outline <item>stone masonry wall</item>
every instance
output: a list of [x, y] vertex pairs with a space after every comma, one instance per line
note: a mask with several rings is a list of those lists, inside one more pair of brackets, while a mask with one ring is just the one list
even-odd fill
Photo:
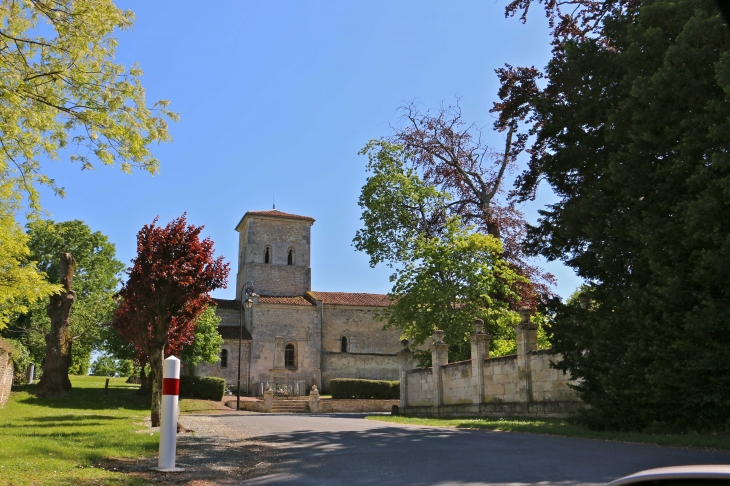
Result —
[[[325, 392], [329, 390], [329, 381], [334, 378], [349, 378], [398, 380], [402, 360], [396, 355], [401, 349], [399, 331], [392, 329], [382, 330], [383, 323], [375, 320], [376, 309], [368, 307], [323, 304], [322, 312], [322, 334], [323, 338], [322, 383]], [[347, 338], [348, 348], [346, 353], [341, 353], [341, 340], [343, 336]]]
[[[237, 276], [237, 298], [240, 298], [240, 290], [245, 282], [252, 282], [256, 294], [270, 296], [287, 296], [302, 295], [311, 290], [310, 245], [311, 221], [248, 216], [239, 228], [239, 268]], [[293, 265], [288, 265], [288, 249], [294, 249], [294, 258]], [[270, 263], [266, 264], [264, 258], [266, 246], [270, 248]]]
[[408, 406], [423, 406], [427, 407], [433, 404], [434, 398], [433, 375], [431, 368], [418, 369], [408, 370], [405, 374], [406, 378], [407, 400]]
[[472, 378], [472, 369], [471, 360], [446, 364], [442, 367], [443, 393], [443, 404], [450, 404], [473, 403], [474, 385]]
[[296, 368], [284, 371], [287, 382], [304, 380], [308, 389], [313, 383], [321, 388], [320, 356], [321, 331], [320, 312], [316, 306], [302, 306], [259, 303], [253, 306], [250, 332], [253, 338], [251, 382], [269, 382], [271, 378], [270, 371], [274, 368], [275, 346], [275, 337], [282, 336], [284, 345], [294, 343]]
[[381, 380], [399, 380], [400, 359], [397, 355], [367, 354], [339, 353], [325, 352], [323, 357], [322, 384], [324, 392], [328, 392], [330, 380], [336, 378], [351, 378]]
[[489, 338], [483, 331], [483, 323], [478, 320], [475, 334], [470, 338], [472, 345], [472, 360], [453, 363], [448, 363], [448, 345], [443, 342], [443, 331], [436, 331], [434, 342], [431, 346], [433, 367], [425, 369], [401, 370], [402, 382], [400, 407], [404, 415], [419, 416], [499, 416], [564, 417], [573, 413], [581, 406], [580, 400], [570, 387], [571, 381], [570, 376], [550, 367], [550, 363], [559, 361], [562, 357], [551, 350], [537, 350], [537, 325], [531, 324], [528, 311], [523, 311], [523, 321], [516, 327], [518, 355], [489, 358], [488, 353]]

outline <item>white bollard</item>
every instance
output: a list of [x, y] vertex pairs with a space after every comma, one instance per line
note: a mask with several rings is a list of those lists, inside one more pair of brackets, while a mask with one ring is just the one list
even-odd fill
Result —
[[184, 471], [184, 469], [175, 467], [176, 451], [176, 444], [177, 424], [179, 412], [178, 402], [180, 385], [180, 360], [173, 355], [164, 360], [163, 368], [162, 392], [160, 426], [160, 438], [158, 466], [154, 470], [165, 472], [173, 472]]

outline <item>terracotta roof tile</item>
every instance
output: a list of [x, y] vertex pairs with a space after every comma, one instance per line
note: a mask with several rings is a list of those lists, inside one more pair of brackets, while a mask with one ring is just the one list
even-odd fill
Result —
[[389, 299], [388, 295], [384, 294], [354, 293], [344, 292], [325, 292], [313, 291], [308, 294], [317, 300], [321, 300], [323, 304], [334, 305], [366, 306], [379, 307], [385, 307], [389, 305]]
[[[240, 328], [237, 326], [218, 326], [218, 331], [221, 336], [224, 340], [238, 340], [239, 338]], [[244, 326], [243, 331], [243, 340], [253, 340], [248, 330]]]
[[259, 303], [279, 304], [288, 305], [306, 306], [310, 306], [314, 305], [314, 304], [302, 296], [285, 297], [273, 296], [258, 296]]
[[225, 299], [221, 299], [213, 298], [214, 303], [218, 308], [232, 310], [240, 310], [240, 304], [238, 300]]
[[246, 212], [234, 229], [238, 230], [244, 219], [249, 215], [254, 216], [262, 216], [278, 218], [287, 219], [292, 219], [310, 221], [314, 223], [315, 219], [311, 217], [282, 212], [274, 209], [271, 210], [253, 211]]

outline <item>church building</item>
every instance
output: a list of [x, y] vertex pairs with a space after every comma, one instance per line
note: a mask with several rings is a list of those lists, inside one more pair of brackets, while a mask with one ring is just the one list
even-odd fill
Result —
[[[259, 396], [266, 384], [289, 389], [290, 393], [303, 394], [314, 384], [326, 392], [332, 378], [398, 379], [400, 363], [397, 354], [402, 348], [397, 329], [382, 330], [383, 323], [375, 320], [375, 314], [389, 304], [387, 295], [379, 294], [312, 291], [311, 286], [310, 249], [313, 218], [272, 210], [247, 212], [235, 228], [239, 235], [238, 268], [236, 279], [236, 299], [216, 299], [217, 314], [221, 319], [219, 331], [224, 340], [218, 363], [197, 365], [195, 375], [223, 377], [235, 389], [238, 377], [240, 323], [244, 324], [240, 379], [242, 391]], [[243, 301], [250, 299], [249, 305], [241, 305], [243, 295]]]

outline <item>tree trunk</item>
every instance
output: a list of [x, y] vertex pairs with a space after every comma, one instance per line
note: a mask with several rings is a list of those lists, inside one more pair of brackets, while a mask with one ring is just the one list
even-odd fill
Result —
[[151, 390], [149, 378], [145, 371], [145, 366], [141, 366], [139, 374], [140, 382], [140, 387], [138, 391], [139, 395], [149, 395], [151, 392]]
[[150, 374], [149, 379], [151, 386], [152, 393], [151, 404], [151, 424], [154, 428], [160, 425], [160, 414], [162, 390], [163, 366], [163, 359], [164, 349], [159, 349], [157, 350], [153, 350], [150, 354]]
[[60, 272], [63, 291], [50, 297], [50, 302], [47, 308], [47, 313], [51, 320], [51, 330], [46, 336], [46, 351], [42, 376], [39, 383], [37, 395], [45, 397], [66, 396], [71, 389], [71, 384], [68, 375], [69, 368], [71, 364], [71, 355], [72, 341], [69, 329], [69, 315], [76, 296], [75, 292], [71, 290], [73, 277], [75, 269], [75, 261], [71, 253], [60, 253]]

